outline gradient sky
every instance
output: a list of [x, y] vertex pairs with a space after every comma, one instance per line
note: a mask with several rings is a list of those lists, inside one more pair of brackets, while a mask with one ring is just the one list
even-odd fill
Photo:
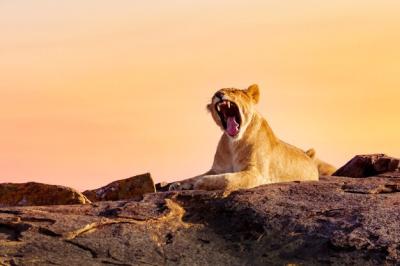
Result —
[[314, 147], [319, 157], [340, 167], [355, 154], [381, 152], [400, 157], [399, 101], [400, 97], [400, 1], [310, 1], [146, 1], [52, 0], [44, 1], [0, 0], [0, 182], [20, 182], [33, 181], [70, 186], [80, 190], [102, 186], [112, 181], [149, 171], [156, 181], [170, 181], [193, 176], [209, 169], [221, 133], [204, 108], [214, 92], [221, 87], [244, 87], [257, 82], [261, 89], [261, 99], [258, 109], [268, 120], [276, 134], [282, 139], [303, 149]]

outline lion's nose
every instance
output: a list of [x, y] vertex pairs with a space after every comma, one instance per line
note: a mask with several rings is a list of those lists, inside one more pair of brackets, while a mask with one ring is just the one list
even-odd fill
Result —
[[223, 99], [224, 95], [224, 93], [219, 91], [217, 92], [216, 92], [214, 96], [218, 98]]

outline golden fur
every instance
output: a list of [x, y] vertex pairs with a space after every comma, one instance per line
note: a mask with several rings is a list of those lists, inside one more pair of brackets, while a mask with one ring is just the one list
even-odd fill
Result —
[[314, 149], [310, 149], [306, 151], [306, 154], [314, 160], [314, 162], [318, 168], [319, 174], [321, 176], [331, 176], [337, 170], [336, 167], [333, 166], [315, 157], [315, 155], [316, 153]]
[[[207, 107], [216, 123], [224, 132], [219, 142], [215, 155], [213, 164], [210, 171], [202, 175], [172, 184], [170, 190], [181, 189], [186, 189], [221, 190], [230, 191], [242, 188], [250, 188], [265, 184], [280, 182], [319, 180], [318, 170], [313, 160], [302, 150], [286, 143], [277, 138], [269, 126], [266, 120], [254, 109], [259, 99], [259, 89], [257, 85], [253, 85], [245, 90], [230, 88], [221, 89], [213, 96], [212, 101]], [[233, 137], [227, 133], [227, 129], [223, 127], [222, 119], [216, 109], [217, 104], [222, 100], [233, 102], [238, 107], [241, 119], [240, 130], [238, 134]], [[216, 95], [224, 95], [220, 98]]]

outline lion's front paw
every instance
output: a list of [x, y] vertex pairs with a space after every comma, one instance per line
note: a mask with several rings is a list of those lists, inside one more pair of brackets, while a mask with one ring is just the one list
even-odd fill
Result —
[[175, 182], [176, 183], [172, 183], [169, 187], [168, 189], [169, 191], [173, 191], [188, 190], [193, 189], [193, 185], [191, 183], [187, 183]]
[[179, 183], [181, 182], [175, 182], [171, 184], [170, 184], [168, 188], [169, 191], [179, 190], [181, 184]]

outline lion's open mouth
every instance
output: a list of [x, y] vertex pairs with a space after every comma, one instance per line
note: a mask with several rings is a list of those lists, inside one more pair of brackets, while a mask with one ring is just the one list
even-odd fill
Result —
[[233, 102], [227, 100], [223, 100], [215, 104], [215, 107], [218, 114], [222, 123], [224, 129], [228, 134], [229, 136], [233, 137], [237, 135], [239, 133], [241, 124], [241, 117], [239, 109], [237, 105]]

